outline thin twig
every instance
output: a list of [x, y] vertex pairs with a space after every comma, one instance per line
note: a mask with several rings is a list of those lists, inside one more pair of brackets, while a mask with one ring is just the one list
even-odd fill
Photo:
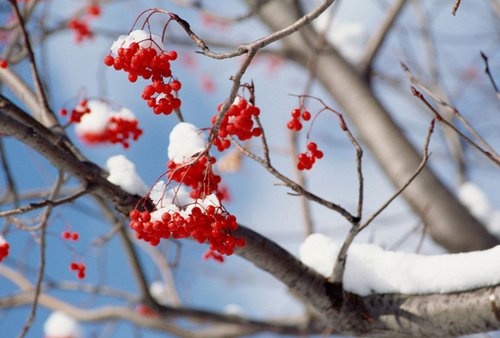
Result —
[[[34, 210], [49, 206], [53, 207], [72, 202], [77, 199], [86, 194], [90, 192], [90, 188], [85, 188], [69, 196], [56, 200], [47, 200], [39, 202], [31, 203], [22, 207], [6, 211], [0, 212], [0, 217], [3, 217], [20, 214], [28, 212]], [[35, 230], [37, 229], [32, 229]]]
[[485, 66], [484, 70], [488, 77], [493, 87], [496, 94], [496, 96], [500, 101], [500, 92], [498, 87], [494, 79], [489, 67], [488, 57], [485, 53], [481, 51], [480, 53], [483, 60], [484, 60]]
[[231, 137], [231, 141], [236, 147], [236, 148], [246, 156], [261, 164], [264, 168], [274, 176], [283, 182], [285, 186], [286, 186], [294, 191], [298, 194], [327, 208], [335, 211], [342, 215], [345, 219], [351, 223], [358, 222], [359, 219], [341, 206], [335, 203], [326, 200], [310, 192], [300, 185], [281, 173], [275, 168], [271, 165], [266, 164], [265, 160], [242, 146]]
[[464, 134], [459, 130], [451, 123], [442, 117], [438, 111], [426, 100], [422, 93], [418, 91], [415, 87], [411, 87], [412, 94], [418, 98], [435, 114], [436, 120], [450, 128], [455, 132], [468, 143], [488, 158], [494, 163], [500, 166], [500, 156], [491, 148], [487, 150], [484, 149]]
[[47, 96], [44, 90], [43, 84], [40, 78], [34, 54], [26, 27], [24, 19], [20, 11], [16, 0], [9, 0], [14, 10], [16, 16], [25, 41], [25, 45], [27, 50], [34, 83], [42, 109], [42, 112], [44, 124], [48, 126], [49, 128], [56, 127], [60, 128], [60, 125], [54, 113], [51, 109], [48, 100]]
[[[478, 141], [487, 151], [485, 152], [499, 159], [499, 156], [493, 148], [489, 144], [470, 124], [461, 114], [456, 107], [438, 97], [428, 88], [416, 78], [406, 64], [402, 63], [400, 64], [407, 75], [411, 83], [417, 86], [439, 104], [451, 110], [454, 115], [462, 124]], [[433, 113], [438, 115], [437, 120], [446, 124], [447, 125], [460, 136], [463, 137], [467, 141], [468, 138], [462, 133], [452, 124], [443, 118], [435, 108], [433, 108], [428, 102], [426, 104]], [[414, 93], [414, 95], [420, 98], [419, 94]]]
[[20, 199], [15, 181], [10, 169], [9, 163], [8, 163], [3, 142], [3, 139], [0, 135], [0, 159], [2, 166], [4, 174], [5, 173], [7, 184], [6, 196], [11, 196], [14, 207], [18, 207]]
[[409, 186], [425, 167], [429, 157], [428, 149], [432, 133], [433, 133], [435, 123], [435, 119], [433, 119], [430, 124], [423, 149], [423, 158], [415, 172], [397, 192], [393, 195], [375, 212], [365, 221], [363, 225], [359, 226], [358, 225], [352, 226], [342, 245], [337, 258], [332, 275], [329, 279], [334, 283], [342, 284], [345, 270], [345, 266], [347, 259], [347, 252], [355, 237], [363, 230], [384, 210]]
[[455, 16], [458, 9], [461, 3], [461, 0], [455, 0], [455, 1], [452, 11], [452, 15], [454, 15]]
[[[41, 293], [41, 288], [44, 276], [46, 260], [46, 233], [48, 221], [52, 211], [53, 206], [48, 205], [42, 217], [41, 224], [42, 224], [40, 234], [40, 263], [39, 270], [35, 287], [34, 298], [32, 303], [31, 310], [30, 314], [18, 337], [19, 338], [24, 338], [28, 332], [33, 323], [35, 319], [38, 305], [39, 297]], [[52, 190], [49, 196], [49, 199], [54, 199], [57, 195], [65, 179], [63, 170], [59, 170], [57, 178]]]

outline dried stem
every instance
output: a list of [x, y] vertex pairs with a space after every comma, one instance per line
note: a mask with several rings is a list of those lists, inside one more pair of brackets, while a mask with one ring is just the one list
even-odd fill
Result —
[[[0, 217], [3, 217], [20, 214], [48, 206], [53, 207], [72, 202], [77, 199], [89, 193], [92, 190], [87, 188], [79, 191], [69, 196], [56, 200], [47, 200], [39, 202], [31, 203], [25, 206], [10, 210], [0, 212]], [[37, 230], [36, 228], [32, 230]]]
[[14, 10], [16, 16], [25, 41], [25, 45], [27, 50], [34, 83], [37, 93], [41, 108], [43, 106], [42, 113], [44, 124], [50, 128], [55, 127], [61, 127], [58, 121], [50, 107], [47, 96], [44, 89], [43, 84], [40, 78], [34, 54], [26, 27], [24, 19], [20, 11], [16, 0], [9, 0]]
[[[38, 306], [39, 297], [41, 293], [41, 288], [44, 276], [46, 260], [46, 237], [47, 223], [52, 211], [53, 206], [48, 205], [42, 217], [41, 223], [40, 240], [40, 263], [39, 270], [35, 287], [35, 291], [30, 314], [18, 337], [19, 338], [24, 338], [28, 332], [33, 323], [35, 319]], [[49, 199], [53, 199], [57, 196], [62, 185], [64, 181], [64, 172], [61, 170], [59, 170], [57, 179], [49, 196]]]
[[485, 66], [484, 70], [488, 77], [491, 83], [496, 94], [496, 96], [500, 101], [500, 91], [494, 79], [489, 66], [488, 57], [485, 53], [481, 51], [480, 53], [483, 60], [484, 60]]
[[[426, 100], [422, 93], [418, 91], [415, 87], [411, 87], [412, 94], [418, 98], [433, 112], [435, 116], [437, 121], [445, 125], [451, 129], [456, 133], [468, 143], [488, 158], [494, 163], [500, 166], [500, 157], [486, 142], [482, 143], [487, 145], [488, 149], [486, 150], [484, 149], [464, 134], [459, 130], [451, 123], [442, 117], [438, 111]], [[475, 134], [482, 140], [477, 133]]]
[[355, 237], [363, 230], [384, 210], [409, 186], [424, 168], [428, 160], [429, 156], [428, 149], [430, 141], [434, 128], [435, 122], [434, 118], [430, 124], [423, 149], [423, 157], [421, 162], [415, 172], [399, 190], [392, 196], [374, 213], [361, 226], [357, 225], [352, 226], [346, 238], [343, 243], [336, 260], [333, 273], [330, 279], [333, 283], [342, 284], [345, 270], [345, 266], [347, 259], [347, 252]]

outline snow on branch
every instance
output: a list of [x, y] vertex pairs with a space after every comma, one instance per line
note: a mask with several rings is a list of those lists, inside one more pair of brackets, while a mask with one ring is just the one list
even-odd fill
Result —
[[[343, 282], [344, 289], [362, 296], [366, 296], [375, 293], [427, 294], [434, 293], [447, 293], [464, 291], [489, 286], [494, 286], [500, 284], [500, 245], [488, 250], [465, 253], [430, 256], [408, 253], [388, 251], [374, 245], [364, 244], [352, 244], [348, 253]], [[330, 277], [333, 271], [337, 255], [341, 244], [321, 234], [311, 234], [300, 247], [300, 257], [301, 261], [326, 277]]]

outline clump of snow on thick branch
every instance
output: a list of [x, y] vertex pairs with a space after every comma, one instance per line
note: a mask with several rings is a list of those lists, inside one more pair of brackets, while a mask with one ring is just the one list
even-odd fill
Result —
[[493, 234], [500, 237], [500, 210], [494, 210], [494, 209], [487, 196], [477, 185], [471, 182], [466, 182], [460, 186], [458, 190], [458, 200], [470, 211], [472, 215], [485, 224], [489, 231]]
[[151, 34], [143, 30], [135, 30], [127, 35], [120, 35], [117, 40], [114, 41], [110, 49], [113, 54], [118, 55], [118, 48], [126, 48], [130, 46], [134, 42], [138, 43], [140, 47], [145, 48], [151, 48], [155, 49], [160, 54], [163, 48], [163, 43], [161, 37], [154, 34]]
[[136, 172], [134, 164], [130, 161], [123, 155], [117, 155], [109, 158], [106, 163], [106, 166], [110, 173], [108, 177], [108, 181], [121, 187], [122, 189], [131, 194], [136, 194], [142, 196], [146, 195], [149, 189], [141, 178]]
[[[457, 292], [481, 287], [497, 285], [500, 281], [500, 246], [485, 251], [434, 256], [429, 256], [407, 253], [386, 251], [374, 245], [362, 244], [352, 244], [349, 248], [343, 281], [345, 290], [364, 296], [373, 293], [393, 293], [416, 294]], [[321, 234], [311, 234], [300, 247], [300, 258], [302, 262], [326, 277], [331, 276], [341, 244]]]
[[206, 143], [203, 135], [199, 132], [195, 126], [189, 123], [181, 122], [174, 127], [170, 134], [168, 150], [168, 158], [176, 163], [181, 164], [189, 162], [193, 156], [203, 151]]
[[7, 243], [7, 242], [3, 236], [1, 234], [0, 237], [0, 246], [6, 243]]
[[82, 329], [76, 320], [61, 312], [57, 311], [52, 313], [44, 323], [44, 334], [46, 338], [83, 338]]
[[149, 290], [151, 295], [159, 304], [166, 305], [168, 304], [169, 296], [168, 291], [163, 282], [159, 281], [155, 281], [150, 284]]
[[334, 21], [330, 23], [332, 19], [329, 12], [325, 12], [316, 19], [313, 24], [320, 33], [324, 32], [326, 29], [325, 35], [328, 42], [339, 49], [342, 55], [352, 62], [359, 62], [363, 54], [365, 40], [367, 35], [364, 25], [360, 22], [344, 22]]

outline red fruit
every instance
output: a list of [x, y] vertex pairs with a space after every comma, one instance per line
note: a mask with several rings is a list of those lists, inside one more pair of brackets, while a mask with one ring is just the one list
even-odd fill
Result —
[[0, 68], [3, 68], [4, 69], [8, 67], [8, 62], [5, 60], [1, 59], [0, 62]]
[[307, 145], [307, 149], [312, 152], [314, 153], [317, 149], [317, 147], [316, 143], [312, 142], [309, 142]]
[[177, 80], [175, 80], [170, 83], [171, 90], [172, 89], [174, 91], [179, 91], [181, 88], [181, 83]]
[[62, 238], [66, 240], [70, 239], [71, 237], [71, 233], [67, 231], [64, 231], [62, 234]]
[[73, 241], [77, 241], [79, 238], [79, 234], [75, 232], [71, 234], [71, 238]]
[[112, 55], [109, 55], [105, 56], [104, 60], [104, 64], [107, 66], [113, 66], [113, 65], [115, 61], [114, 57]]
[[308, 111], [304, 111], [302, 114], [302, 118], [306, 121], [310, 120], [311, 116], [311, 113]]
[[294, 109], [293, 109], [291, 113], [291, 116], [296, 119], [300, 117], [300, 109], [296, 109], [298, 108]]

